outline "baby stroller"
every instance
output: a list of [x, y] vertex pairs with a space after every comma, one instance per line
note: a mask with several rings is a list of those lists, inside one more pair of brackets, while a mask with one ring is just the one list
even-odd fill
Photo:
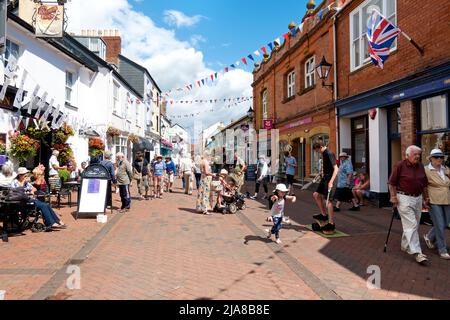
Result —
[[245, 199], [245, 195], [239, 193], [238, 188], [236, 181], [232, 176], [227, 177], [227, 182], [232, 188], [224, 191], [222, 195], [223, 202], [221, 205], [224, 207], [220, 208], [215, 207], [218, 211], [222, 211], [223, 214], [229, 213], [234, 214], [239, 210], [245, 210], [246, 208]]

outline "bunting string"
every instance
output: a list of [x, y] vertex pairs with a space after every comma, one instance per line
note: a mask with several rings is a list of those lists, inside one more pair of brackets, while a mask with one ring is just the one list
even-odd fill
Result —
[[184, 104], [184, 105], [191, 104], [214, 104], [226, 102], [233, 102], [248, 101], [253, 99], [252, 95], [251, 97], [241, 97], [213, 99], [205, 99], [185, 100], [167, 100], [167, 103], [171, 105]]
[[[294, 38], [298, 35], [303, 35], [306, 30], [310, 30], [324, 19], [330, 11], [340, 11], [350, 0], [338, 0], [319, 10], [316, 14], [309, 16], [296, 26], [284, 34], [251, 53], [243, 55], [243, 57], [231, 64], [226, 66], [223, 70], [213, 73], [209, 76], [202, 79], [198, 80], [193, 83], [166, 91], [163, 95], [163, 99], [167, 99], [174, 95], [187, 94], [194, 90], [216, 82], [220, 76], [221, 78], [227, 73], [239, 67], [248, 68], [252, 67], [251, 63], [259, 62], [263, 60], [265, 55], [269, 55], [274, 50], [284, 44], [289, 43], [291, 38]], [[307, 24], [309, 28], [304, 28]], [[284, 43], [280, 40], [283, 39]]]
[[176, 115], [168, 115], [168, 118], [173, 119], [191, 118], [200, 116], [206, 113], [211, 113], [216, 112], [227, 109], [230, 109], [250, 100], [251, 99], [247, 100], [241, 101], [235, 103], [229, 104], [219, 108], [212, 108], [208, 110], [205, 110]]

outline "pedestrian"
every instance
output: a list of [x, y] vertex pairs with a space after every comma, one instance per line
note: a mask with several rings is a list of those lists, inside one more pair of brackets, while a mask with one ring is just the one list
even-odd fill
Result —
[[125, 155], [120, 152], [116, 154], [117, 166], [118, 166], [117, 173], [117, 183], [119, 187], [119, 190], [122, 204], [121, 209], [119, 212], [123, 213], [128, 212], [131, 208], [131, 199], [130, 188], [132, 185], [133, 173], [131, 164], [125, 159]]
[[180, 167], [180, 174], [184, 179], [184, 188], [185, 194], [192, 195], [193, 183], [194, 165], [192, 159], [188, 156], [183, 153], [181, 154]]
[[285, 157], [286, 174], [287, 180], [287, 186], [289, 190], [290, 193], [292, 193], [294, 180], [295, 173], [298, 166], [295, 157], [292, 156], [290, 152], [287, 151], [284, 153]]
[[196, 183], [196, 189], [199, 190], [200, 182], [201, 177], [202, 175], [200, 167], [201, 161], [201, 156], [197, 155], [194, 159], [194, 171]]
[[321, 212], [322, 213], [312, 216], [319, 224], [323, 233], [329, 235], [334, 234], [336, 229], [334, 218], [334, 210], [332, 201], [327, 201], [327, 205], [324, 205], [324, 198], [329, 200], [331, 198], [331, 194], [339, 169], [336, 163], [335, 155], [324, 145], [323, 141], [313, 144], [313, 150], [322, 155], [321, 174], [321, 178], [317, 190], [313, 196]]
[[235, 180], [237, 184], [237, 186], [236, 184], [238, 194], [242, 193], [241, 192], [242, 186], [244, 185], [245, 181], [245, 171], [247, 170], [247, 166], [244, 160], [240, 157], [239, 152], [235, 152], [234, 157], [234, 167], [233, 174], [231, 175]]
[[341, 152], [339, 156], [340, 163], [337, 180], [337, 186], [334, 198], [337, 200], [336, 205], [334, 208], [334, 212], [340, 212], [341, 202], [351, 202], [352, 198], [353, 198], [352, 191], [353, 167], [351, 162], [347, 153]]
[[137, 186], [140, 198], [140, 200], [150, 200], [148, 195], [149, 191], [149, 164], [142, 153], [138, 153], [134, 162], [133, 163], [133, 174], [137, 182]]
[[252, 195], [251, 199], [255, 200], [257, 197], [259, 193], [261, 182], [263, 185], [264, 191], [265, 193], [263, 198], [262, 199], [264, 200], [268, 198], [268, 188], [269, 178], [268, 176], [269, 172], [269, 168], [266, 159], [264, 155], [260, 155], [257, 165], [257, 169], [256, 174], [257, 178], [254, 197]]
[[273, 225], [272, 230], [266, 229], [268, 239], [271, 239], [272, 235], [275, 235], [276, 243], [281, 244], [282, 242], [280, 238], [280, 231], [282, 228], [286, 199], [294, 203], [296, 202], [296, 196], [288, 196], [289, 189], [283, 184], [279, 184], [274, 191], [274, 195], [272, 195], [270, 199], [271, 201], [271, 213]]
[[165, 166], [166, 164], [167, 182], [167, 187], [166, 191], [172, 193], [173, 191], [173, 185], [175, 176], [177, 173], [176, 166], [172, 159], [172, 157], [168, 156], [167, 155]]
[[[110, 175], [111, 179], [111, 186], [109, 190], [107, 190], [108, 204], [108, 206], [112, 207], [112, 189], [111, 191], [113, 184], [117, 191], [117, 187], [116, 170], [115, 166], [111, 160], [113, 155], [110, 151], [105, 151], [104, 154], [104, 160], [102, 160], [99, 164], [104, 166], [108, 171]], [[85, 169], [84, 167], [83, 172]], [[82, 166], [83, 168], [83, 163]]]
[[428, 197], [427, 186], [428, 188], [428, 181], [423, 164], [421, 162], [422, 149], [413, 145], [406, 149], [406, 159], [397, 163], [389, 179], [389, 187], [392, 205], [397, 208], [401, 218], [403, 230], [401, 245], [401, 250], [415, 256], [416, 261], [420, 264], [424, 264], [429, 260], [422, 252], [418, 230], [420, 223], [422, 208], [427, 207], [426, 200]]
[[52, 155], [49, 160], [49, 176], [52, 177], [59, 177], [59, 170], [63, 170], [67, 169], [67, 166], [60, 166], [60, 164], [58, 160], [59, 152], [58, 150], [54, 150], [52, 153]]
[[430, 163], [425, 169], [426, 174], [428, 181], [428, 190], [429, 198], [425, 201], [430, 204], [431, 208], [430, 212], [433, 223], [433, 227], [428, 234], [424, 236], [425, 241], [429, 249], [437, 249], [440, 257], [446, 260], [450, 260], [450, 256], [448, 253], [445, 235], [445, 230], [450, 222], [450, 169], [444, 166], [443, 164], [445, 156], [440, 149], [433, 149], [430, 155]]
[[163, 186], [166, 169], [166, 166], [161, 155], [156, 156], [156, 162], [153, 163], [153, 176], [154, 194], [155, 198], [162, 199], [164, 193]]
[[360, 206], [364, 206], [364, 198], [370, 198], [370, 180], [368, 175], [364, 173], [359, 173], [358, 178], [355, 183], [355, 186], [352, 191], [353, 195], [353, 207], [348, 210], [353, 211], [360, 211]]
[[211, 160], [211, 156], [209, 152], [205, 151], [204, 155], [200, 164], [200, 169], [202, 174], [201, 177], [200, 184], [198, 192], [196, 204], [196, 208], [197, 212], [207, 215], [212, 214], [208, 210], [211, 205], [210, 203], [211, 189], [211, 184], [212, 178], [216, 176], [211, 170], [210, 162]]

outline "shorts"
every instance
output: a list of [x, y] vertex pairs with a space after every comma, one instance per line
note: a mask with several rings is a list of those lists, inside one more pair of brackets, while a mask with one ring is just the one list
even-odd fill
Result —
[[170, 173], [172, 174], [168, 174], [168, 177], [169, 183], [174, 183], [174, 173]]
[[[323, 177], [320, 181], [317, 189], [316, 192], [324, 196], [324, 197], [328, 197], [328, 185], [331, 179], [331, 177]], [[330, 195], [330, 199], [331, 197], [333, 195]]]
[[337, 188], [335, 193], [334, 195], [334, 199], [340, 202], [349, 202], [351, 201], [353, 197], [352, 190], [349, 188], [343, 187], [345, 188]]

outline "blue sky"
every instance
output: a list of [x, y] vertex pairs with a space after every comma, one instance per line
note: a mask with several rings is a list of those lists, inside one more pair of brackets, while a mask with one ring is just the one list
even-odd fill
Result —
[[[155, 0], [133, 0], [132, 4], [135, 10], [144, 12], [148, 16], [159, 26], [176, 30], [177, 37], [181, 40], [189, 41], [192, 36], [199, 35], [204, 38], [206, 42], [199, 42], [195, 47], [204, 54], [206, 65], [214, 70], [220, 68], [220, 64], [230, 64], [243, 57], [244, 54], [252, 53], [256, 49], [286, 32], [288, 24], [292, 21], [299, 22], [306, 11], [306, 0], [301, 1], [295, 0], [271, 1], [213, 0], [167, 0], [163, 1]], [[186, 15], [192, 17], [197, 15], [201, 16], [198, 23], [192, 26], [177, 27], [168, 25], [165, 21], [163, 13], [167, 10], [174, 10], [182, 12]]]

